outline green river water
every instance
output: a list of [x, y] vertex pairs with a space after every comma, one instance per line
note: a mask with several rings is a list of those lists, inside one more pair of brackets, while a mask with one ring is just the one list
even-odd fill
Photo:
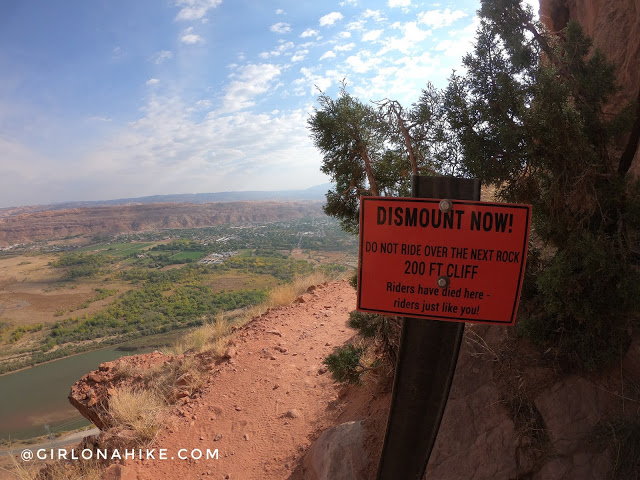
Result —
[[69, 402], [67, 398], [71, 386], [84, 375], [97, 368], [102, 363], [127, 355], [142, 353], [117, 351], [115, 346], [65, 358], [24, 370], [0, 376], [0, 440], [13, 440], [30, 438], [48, 434], [44, 425], [48, 425], [53, 433], [75, 429], [89, 424]]

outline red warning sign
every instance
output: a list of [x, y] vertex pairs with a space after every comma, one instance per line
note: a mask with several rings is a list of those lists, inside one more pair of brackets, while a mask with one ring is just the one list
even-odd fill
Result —
[[442, 320], [514, 325], [525, 267], [530, 227], [531, 206], [523, 205], [453, 200], [448, 203], [437, 199], [362, 197], [360, 217], [360, 244], [357, 309], [362, 311]]

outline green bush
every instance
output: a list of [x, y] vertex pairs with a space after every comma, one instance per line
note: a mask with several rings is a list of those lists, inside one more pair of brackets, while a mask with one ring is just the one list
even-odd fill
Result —
[[349, 344], [338, 348], [323, 361], [328, 368], [335, 380], [342, 383], [353, 384], [361, 384], [361, 376], [364, 372], [364, 368], [361, 366], [360, 361], [365, 349], [364, 347], [356, 347], [353, 345]]

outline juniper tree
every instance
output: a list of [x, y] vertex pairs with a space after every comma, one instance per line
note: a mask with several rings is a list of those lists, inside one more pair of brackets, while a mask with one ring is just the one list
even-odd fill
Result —
[[552, 36], [534, 19], [530, 8], [523, 8], [518, 0], [482, 1], [481, 20], [473, 52], [464, 58], [467, 74], [452, 76], [446, 94], [446, 107], [451, 125], [462, 144], [464, 164], [470, 174], [499, 187], [498, 194], [503, 200], [532, 203], [535, 235], [545, 247], [545, 255], [533, 247], [522, 306], [520, 328], [525, 334], [587, 369], [592, 369], [619, 355], [624, 350], [626, 338], [626, 316], [637, 311], [638, 273], [632, 262], [630, 239], [638, 229], [637, 199], [628, 174], [619, 170], [620, 155], [613, 140], [630, 124], [630, 107], [615, 116], [608, 112], [607, 102], [617, 90], [614, 68], [574, 21], [560, 35]]
[[345, 230], [354, 233], [358, 232], [359, 199], [361, 195], [386, 196], [408, 196], [410, 192], [410, 179], [412, 174], [431, 175], [445, 171], [450, 174], [458, 165], [457, 140], [443, 124], [444, 112], [441, 92], [428, 85], [419, 101], [406, 110], [398, 101], [386, 99], [375, 103], [376, 107], [366, 104], [349, 94], [344, 83], [336, 100], [323, 93], [318, 98], [319, 106], [309, 118], [308, 125], [314, 143], [323, 155], [322, 171], [330, 176], [335, 185], [326, 195], [325, 213], [338, 218]]
[[[623, 153], [616, 148], [615, 139], [630, 128], [635, 110], [631, 104], [614, 115], [607, 104], [618, 88], [614, 68], [592, 44], [579, 25], [573, 21], [559, 34], [550, 34], [518, 0], [482, 0], [479, 13], [480, 23], [473, 51], [464, 58], [465, 73], [453, 74], [444, 93], [427, 86], [418, 102], [406, 111], [395, 101], [378, 102], [378, 112], [348, 95], [343, 88], [338, 101], [321, 96], [321, 107], [310, 120], [314, 140], [324, 155], [323, 170], [334, 178], [339, 188], [329, 193], [326, 213], [336, 215], [355, 232], [357, 228], [358, 198], [337, 192], [365, 190], [371, 193], [361, 161], [355, 161], [356, 129], [347, 130], [348, 121], [355, 118], [352, 112], [367, 112], [358, 117], [375, 149], [371, 173], [380, 194], [406, 192], [410, 172], [431, 172], [475, 177], [495, 186], [500, 200], [533, 204], [534, 241], [531, 245], [518, 324], [521, 332], [548, 350], [586, 369], [594, 369], [620, 355], [626, 346], [628, 322], [638, 315], [640, 292], [637, 258], [634, 254], [640, 228], [640, 184], [628, 174], [635, 149], [628, 147]], [[351, 148], [331, 148], [327, 138], [351, 139]], [[349, 115], [336, 107], [350, 105]]]

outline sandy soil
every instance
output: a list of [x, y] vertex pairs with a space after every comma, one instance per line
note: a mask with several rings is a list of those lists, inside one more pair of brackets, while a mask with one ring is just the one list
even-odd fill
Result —
[[[165, 449], [167, 459], [125, 460], [122, 478], [144, 480], [175, 479], [307, 480], [301, 462], [311, 443], [328, 427], [354, 420], [363, 420], [368, 433], [365, 439], [365, 446], [371, 459], [368, 477], [374, 478], [385, 429], [391, 386], [389, 371], [366, 375], [364, 386], [345, 387], [335, 383], [321, 361], [337, 347], [354, 337], [355, 331], [347, 327], [348, 313], [356, 307], [355, 291], [345, 280], [321, 286], [314, 292], [303, 295], [303, 302], [270, 311], [254, 320], [235, 333], [232, 357], [212, 366], [207, 385], [199, 396], [173, 408], [164, 420], [166, 425], [150, 448]], [[180, 449], [190, 452], [218, 451], [219, 459], [178, 459]]]
[[[49, 255], [39, 255], [37, 256], [19, 256], [0, 259], [0, 322], [7, 322], [13, 325], [26, 325], [40, 323], [50, 323], [74, 315], [93, 314], [112, 299], [96, 302], [86, 309], [79, 310], [75, 313], [69, 313], [63, 317], [55, 317], [55, 311], [76, 308], [87, 300], [95, 296], [95, 288], [103, 286], [101, 281], [92, 279], [78, 284], [62, 286], [61, 280], [64, 271], [49, 267], [48, 263], [57, 258]], [[108, 288], [118, 288], [121, 292], [130, 287], [121, 282], [109, 282]]]
[[[236, 334], [236, 354], [229, 362], [216, 367], [202, 396], [179, 408], [168, 421], [167, 429], [159, 435], [153, 446], [167, 449], [168, 460], [145, 460], [127, 463], [127, 470], [132, 469], [139, 480], [212, 478], [221, 479], [270, 479], [303, 478], [299, 461], [312, 442], [325, 428], [363, 414], [362, 408], [346, 407], [349, 390], [336, 385], [322, 364], [322, 360], [337, 346], [347, 341], [355, 332], [346, 326], [349, 311], [355, 309], [355, 291], [345, 282], [336, 282], [318, 290], [312, 295], [306, 295], [308, 302], [272, 311], [255, 320]], [[177, 460], [178, 449], [219, 450], [219, 460]]]

